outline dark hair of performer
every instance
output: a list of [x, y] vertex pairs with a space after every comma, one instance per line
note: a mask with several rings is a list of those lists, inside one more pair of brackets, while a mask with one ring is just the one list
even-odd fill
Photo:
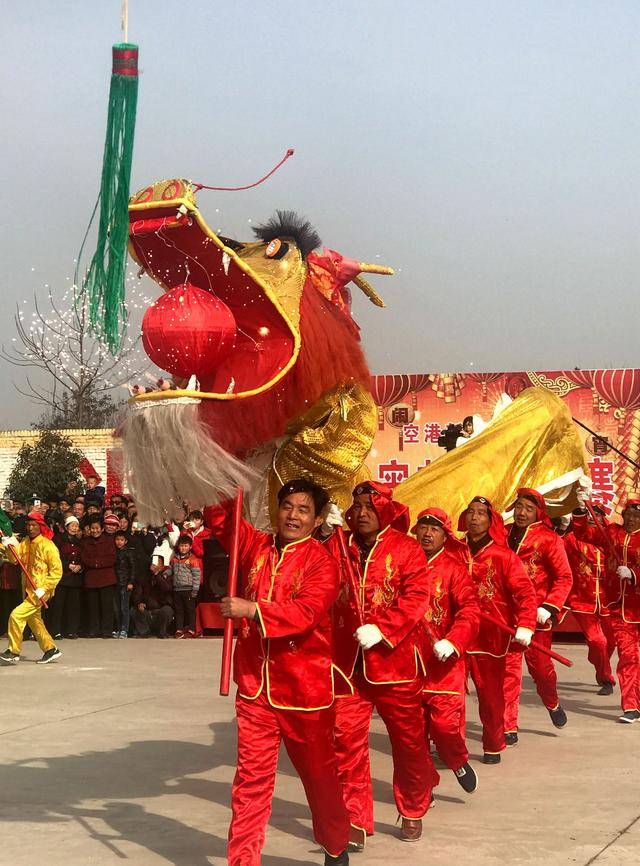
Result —
[[444, 546], [446, 538], [446, 534], [442, 525], [436, 518], [431, 516], [419, 520], [415, 531], [417, 540], [421, 545], [428, 557], [432, 556], [439, 552]]
[[278, 509], [276, 521], [277, 541], [282, 544], [288, 544], [308, 537], [322, 521], [321, 514], [328, 502], [328, 495], [322, 487], [309, 479], [296, 479], [284, 485], [278, 493]]

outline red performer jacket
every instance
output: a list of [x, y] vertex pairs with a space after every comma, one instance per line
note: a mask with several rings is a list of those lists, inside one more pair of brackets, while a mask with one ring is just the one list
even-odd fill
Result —
[[577, 537], [574, 531], [570, 531], [562, 537], [573, 576], [573, 585], [565, 605], [567, 609], [575, 612], [589, 614], [609, 615], [606, 605], [611, 600], [606, 597], [605, 557], [602, 552], [597, 546]]
[[[362, 669], [366, 680], [374, 684], [386, 684], [411, 682], [422, 672], [423, 666], [419, 650], [423, 640], [420, 622], [428, 606], [430, 593], [424, 553], [419, 543], [388, 525], [381, 531], [362, 568], [360, 561], [360, 550], [352, 535], [348, 535], [348, 551], [358, 582], [363, 623], [377, 625], [383, 635], [383, 641], [362, 653]], [[349, 676], [353, 675], [361, 648], [353, 635], [360, 624], [346, 572], [343, 567], [340, 595], [334, 609], [334, 617], [337, 665]], [[328, 544], [338, 560], [340, 555], [333, 537]]]
[[[240, 695], [249, 700], [256, 699], [265, 689], [269, 703], [279, 709], [310, 711], [330, 707], [334, 698], [334, 675], [332, 629], [329, 610], [338, 595], [339, 571], [336, 562], [321, 543], [310, 537], [277, 548], [274, 535], [257, 530], [245, 521], [241, 522], [239, 552], [240, 568], [238, 594], [257, 603], [258, 619], [250, 622], [243, 620], [239, 629], [234, 658], [234, 678]], [[232, 540], [232, 520], [230, 507], [224, 505], [205, 509], [205, 521], [224, 548], [229, 550]]]
[[[480, 623], [480, 605], [476, 590], [468, 572], [457, 557], [443, 549], [427, 560], [427, 568], [431, 589], [431, 599], [423, 620], [424, 639], [423, 644], [423, 657], [425, 662], [426, 674], [423, 691], [431, 693], [442, 693], [461, 694], [464, 690], [465, 667], [464, 654], [477, 636]], [[457, 653], [442, 662], [433, 655], [432, 643], [445, 638], [455, 646]]]
[[[466, 554], [469, 571], [480, 601], [480, 609], [511, 628], [523, 627], [534, 631], [536, 627], [537, 608], [536, 595], [532, 584], [519, 558], [509, 549], [488, 538], [487, 543], [474, 554], [466, 547]], [[490, 622], [481, 619], [478, 637], [467, 650], [469, 654], [488, 655], [499, 657], [506, 655], [509, 649], [511, 639], [509, 634]]]
[[[562, 619], [561, 613], [572, 586], [573, 578], [562, 539], [550, 528], [539, 521], [528, 526], [520, 540], [516, 541], [516, 527], [512, 525], [509, 535], [509, 545], [520, 558], [536, 592], [537, 607], [546, 606], [554, 609], [556, 621]], [[553, 623], [549, 619], [545, 625], [537, 626], [537, 630], [550, 631]]]
[[[640, 529], [629, 534], [622, 525], [612, 523], [601, 527], [610, 542], [606, 546], [600, 529], [589, 523], [586, 515], [574, 515], [573, 521], [575, 537], [598, 547], [605, 554], [606, 582], [605, 596], [611, 609], [619, 613], [625, 622], [640, 624]], [[626, 565], [632, 572], [635, 580], [631, 584], [627, 581], [621, 581], [615, 572], [619, 565]]]

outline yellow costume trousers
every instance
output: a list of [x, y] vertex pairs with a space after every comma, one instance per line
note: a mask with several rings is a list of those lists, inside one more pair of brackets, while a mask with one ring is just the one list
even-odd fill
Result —
[[42, 619], [42, 608], [39, 603], [35, 604], [27, 597], [23, 602], [14, 609], [10, 615], [8, 627], [8, 634], [9, 638], [8, 649], [15, 654], [20, 654], [23, 640], [23, 634], [26, 624], [30, 627], [42, 651], [46, 652], [56, 646], [45, 626]]

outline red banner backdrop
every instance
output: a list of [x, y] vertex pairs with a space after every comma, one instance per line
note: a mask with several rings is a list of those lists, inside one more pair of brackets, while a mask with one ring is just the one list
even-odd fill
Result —
[[609, 515], [620, 513], [629, 492], [640, 488], [640, 477], [637, 469], [614, 453], [609, 445], [616, 447], [640, 463], [640, 369], [613, 370], [518, 371], [503, 373], [436, 373], [372, 376], [372, 392], [379, 408], [379, 428], [369, 460], [372, 477], [394, 486], [446, 452], [436, 443], [449, 423], [461, 423], [466, 415], [480, 415], [485, 422], [491, 420], [496, 403], [504, 392], [513, 398], [528, 386], [546, 387], [566, 401], [573, 416], [607, 440], [605, 443], [578, 427], [584, 445], [594, 488], [594, 500], [601, 503]]

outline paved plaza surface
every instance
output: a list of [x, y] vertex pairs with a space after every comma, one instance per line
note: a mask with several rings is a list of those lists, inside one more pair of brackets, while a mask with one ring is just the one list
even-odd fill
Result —
[[[219, 640], [150, 640], [84, 640], [60, 642], [64, 658], [48, 667], [33, 664], [39, 653], [36, 643], [26, 642], [18, 668], [0, 668], [0, 865], [5, 866], [108, 866], [130, 862], [134, 866], [205, 866], [224, 863], [235, 746], [233, 699], [218, 697]], [[561, 696], [570, 720], [564, 731], [555, 731], [526, 676], [522, 704], [520, 745], [507, 751], [500, 766], [483, 766], [475, 696], [468, 700], [469, 746], [480, 781], [478, 792], [466, 796], [449, 770], [442, 769], [434, 807], [425, 819], [423, 840], [412, 845], [397, 841], [396, 812], [392, 801], [390, 748], [382, 723], [375, 717], [371, 737], [377, 831], [364, 852], [351, 855], [351, 864], [424, 864], [430, 866], [490, 866], [519, 864], [623, 866], [640, 863], [640, 725], [617, 724], [619, 694], [599, 698], [584, 646], [560, 646], [576, 663], [573, 669], [560, 669]], [[322, 863], [322, 853], [314, 843], [302, 787], [283, 753], [262, 864], [269, 866]]]

